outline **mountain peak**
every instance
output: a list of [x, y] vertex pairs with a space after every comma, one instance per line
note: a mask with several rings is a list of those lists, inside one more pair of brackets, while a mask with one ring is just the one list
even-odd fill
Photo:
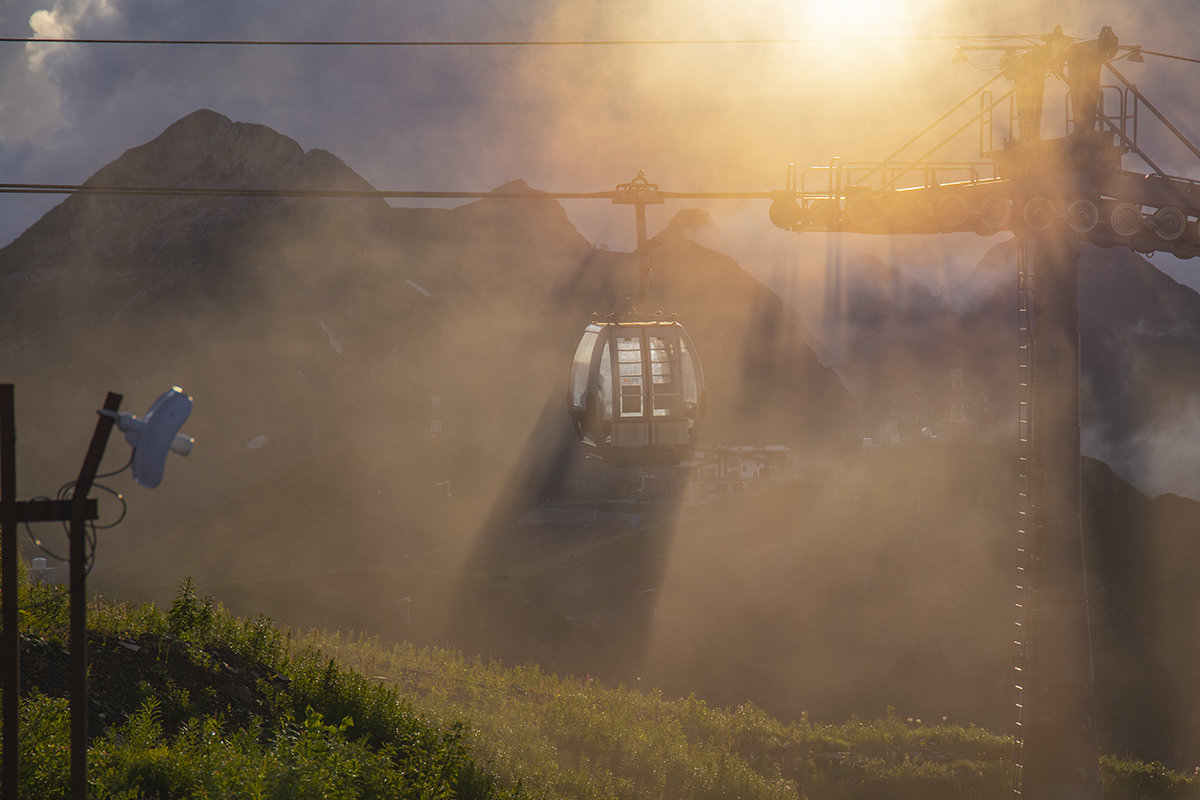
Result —
[[543, 194], [544, 192], [534, 189], [527, 184], [527, 182], [521, 179], [516, 179], [507, 182], [491, 191], [499, 193], [516, 193]]
[[[150, 141], [130, 149], [92, 175], [84, 185], [205, 189], [309, 189], [372, 190], [372, 186], [332, 153], [316, 149], [306, 152], [298, 142], [264, 125], [239, 122], [210, 109], [199, 109], [177, 120]], [[71, 261], [75, 256], [73, 242], [87, 240], [90, 253], [99, 260], [120, 253], [125, 261], [132, 247], [146, 246], [159, 251], [167, 244], [201, 240], [224, 220], [245, 218], [251, 208], [262, 210], [278, 206], [283, 200], [265, 198], [251, 202], [232, 199], [132, 196], [119, 198], [79, 195], [68, 197], [2, 251], [12, 258], [0, 258], [0, 273], [11, 263], [23, 273]]]
[[88, 180], [88, 184], [147, 184], [173, 186], [228, 186], [240, 188], [264, 188], [290, 185], [297, 175], [299, 163], [305, 154], [303, 148], [294, 140], [264, 125], [238, 122], [209, 109], [202, 109], [191, 113], [172, 124], [150, 142], [131, 149], [99, 171]]
[[219, 131], [228, 129], [235, 125], [230, 118], [211, 109], [199, 109], [186, 115], [170, 125], [159, 135], [158, 140], [172, 139], [181, 137], [190, 138], [202, 135], [216, 135]]

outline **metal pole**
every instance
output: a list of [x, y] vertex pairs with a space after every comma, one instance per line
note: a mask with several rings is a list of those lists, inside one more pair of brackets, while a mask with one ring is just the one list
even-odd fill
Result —
[[618, 185], [612, 201], [616, 204], [634, 205], [637, 230], [637, 261], [639, 274], [637, 290], [631, 311], [640, 312], [649, 293], [652, 269], [649, 243], [646, 231], [646, 213], [645, 208], [647, 204], [661, 204], [665, 200], [659, 195], [657, 185], [646, 181], [644, 170], [639, 170], [637, 175], [630, 183]]
[[114, 412], [111, 416], [103, 414], [99, 416], [91, 443], [72, 494], [70, 537], [70, 706], [71, 789], [70, 796], [73, 800], [87, 800], [87, 748], [88, 744], [87, 721], [87, 681], [86, 574], [86, 539], [87, 497], [99, 468], [122, 396], [109, 391], [104, 406], [104, 410]]
[[643, 309], [643, 305], [649, 292], [652, 266], [650, 252], [647, 240], [646, 223], [646, 204], [640, 196], [635, 203], [635, 210], [637, 237], [637, 247], [639, 276], [637, 293], [634, 304], [634, 310], [640, 313]]
[[1036, 354], [1033, 378], [1032, 506], [1034, 515], [1031, 542], [1034, 569], [1031, 624], [1025, 686], [1024, 759], [1021, 794], [1029, 800], [1102, 800], [1094, 712], [1092, 651], [1082, 528], [1079, 404], [1078, 241], [1069, 231], [1061, 230], [1033, 236], [1020, 242], [1033, 269], [1032, 311], [1036, 328]]
[[2, 800], [17, 800], [19, 787], [19, 703], [20, 681], [20, 645], [18, 625], [18, 568], [16, 478], [14, 385], [4, 383], [0, 388], [0, 538], [0, 559], [2, 563], [3, 642], [0, 658], [3, 674], [3, 765]]

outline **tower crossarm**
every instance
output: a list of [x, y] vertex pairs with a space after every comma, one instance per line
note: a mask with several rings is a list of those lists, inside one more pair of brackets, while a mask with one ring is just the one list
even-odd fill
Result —
[[[884, 235], [971, 232], [986, 235], [1009, 231], [1016, 234], [1037, 233], [1062, 226], [1082, 241], [1108, 247], [1126, 247], [1138, 252], [1169, 252], [1184, 259], [1200, 255], [1200, 180], [1067, 163], [1056, 168], [1048, 157], [1040, 169], [1015, 177], [995, 176], [885, 190], [853, 184], [852, 165], [814, 168], [808, 172], [820, 176], [794, 195], [779, 195], [771, 218], [780, 226], [795, 232], [819, 231]], [[929, 174], [984, 173], [975, 164], [930, 164]], [[1039, 144], [1061, 146], [1066, 140], [1047, 140]], [[847, 170], [845, 175], [826, 175], [831, 170]]]
[[[1182, 258], [1200, 257], [1200, 181], [1165, 174], [1137, 142], [1138, 108], [1145, 108], [1197, 156], [1200, 152], [1111, 62], [1123, 53], [1140, 54], [1140, 47], [1123, 46], [1107, 27], [1097, 39], [1080, 41], [1064, 37], [1059, 29], [1032, 46], [1008, 47], [999, 72], [1012, 82], [1010, 133], [1001, 146], [981, 153], [989, 160], [967, 162], [908, 160], [896, 156], [885, 162], [844, 162], [836, 157], [827, 165], [789, 171], [788, 189], [775, 193], [770, 215], [775, 225], [796, 232], [819, 231], [886, 235], [970, 232], [985, 235], [1008, 232], [1021, 236], [1055, 232], [1103, 247], [1125, 247], [1140, 253], [1167, 252]], [[1050, 75], [1066, 82], [1066, 134], [1058, 138], [1041, 138], [1043, 84]], [[971, 120], [990, 127], [996, 102], [982, 88], [975, 91], [984, 107]], [[1146, 172], [1123, 170], [1121, 161], [1126, 155], [1139, 158], [1150, 170]], [[1102, 68], [1117, 78], [1119, 86], [1100, 85]], [[1105, 95], [1116, 91], [1120, 109], [1106, 108]], [[980, 135], [981, 149], [991, 136]]]

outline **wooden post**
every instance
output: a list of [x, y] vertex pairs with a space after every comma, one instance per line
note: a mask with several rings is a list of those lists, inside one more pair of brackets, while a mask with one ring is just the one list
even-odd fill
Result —
[[109, 392], [103, 408], [113, 415], [101, 414], [72, 495], [70, 533], [70, 675], [69, 683], [70, 707], [71, 786], [70, 797], [74, 800], [87, 800], [87, 695], [87, 671], [86, 582], [87, 564], [86, 541], [87, 497], [99, 468], [122, 396]]
[[3, 759], [2, 800], [17, 800], [19, 784], [19, 731], [20, 653], [18, 602], [18, 569], [17, 524], [14, 385], [4, 383], [0, 388], [0, 559], [2, 563], [3, 642], [0, 657], [0, 670], [3, 674], [2, 690]]

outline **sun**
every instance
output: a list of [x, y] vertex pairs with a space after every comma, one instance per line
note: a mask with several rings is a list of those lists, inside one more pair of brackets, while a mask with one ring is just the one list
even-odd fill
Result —
[[890, 38], [904, 38], [916, 35], [921, 4], [912, 0], [844, 0], [836, 3], [825, 0], [804, 0], [793, 6], [791, 32], [796, 37], [816, 39], [846, 40]]

